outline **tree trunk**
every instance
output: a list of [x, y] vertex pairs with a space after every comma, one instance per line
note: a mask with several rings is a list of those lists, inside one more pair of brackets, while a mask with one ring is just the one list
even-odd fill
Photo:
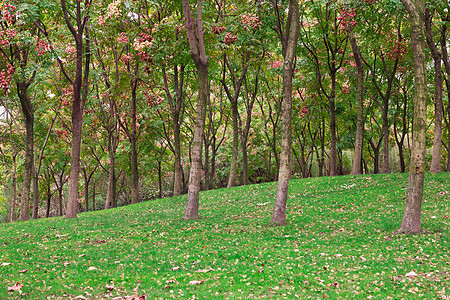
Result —
[[50, 180], [47, 186], [47, 193], [46, 191], [47, 197], [47, 203], [46, 214], [46, 218], [48, 218], [50, 213], [51, 199], [52, 195], [50, 187]]
[[383, 119], [382, 129], [383, 141], [383, 163], [382, 174], [386, 174], [390, 173], [389, 162], [389, 123], [388, 116], [389, 102], [389, 98], [390, 92], [389, 94], [387, 93], [383, 100], [383, 107], [382, 111]]
[[409, 14], [411, 22], [411, 46], [413, 54], [415, 77], [414, 117], [413, 124], [413, 134], [410, 164], [410, 171], [405, 210], [402, 222], [396, 233], [418, 233], [422, 230], [420, 222], [425, 170], [426, 125], [426, 106], [427, 94], [426, 71], [425, 40], [425, 35], [423, 26], [424, 20], [425, 1], [421, 0], [415, 0], [413, 4], [411, 0], [401, 0]]
[[34, 149], [34, 113], [32, 105], [31, 100], [28, 95], [27, 90], [29, 84], [25, 83], [17, 83], [17, 88], [19, 99], [21, 104], [22, 110], [25, 120], [26, 135], [25, 140], [25, 162], [24, 167], [22, 192], [21, 203], [21, 208], [19, 220], [22, 221], [29, 220], [30, 193], [33, 169]]
[[158, 162], [158, 176], [159, 192], [159, 198], [162, 198], [162, 164], [160, 159]]
[[38, 173], [36, 169], [33, 164], [33, 204], [32, 215], [32, 219], [37, 219], [39, 218], [38, 214], [39, 198], [39, 188]]
[[237, 168], [238, 158], [239, 143], [239, 139], [238, 135], [239, 135], [238, 129], [239, 131], [238, 122], [239, 114], [237, 104], [237, 99], [233, 99], [231, 102], [232, 115], [233, 133], [233, 149], [231, 163], [230, 168], [230, 172], [228, 180], [227, 187], [231, 187], [235, 186]]
[[11, 207], [10, 222], [13, 222], [15, 219], [15, 212], [17, 197], [17, 183], [16, 172], [15, 157], [13, 158], [14, 166], [13, 165], [14, 170], [12, 176], [12, 200]]
[[131, 166], [132, 184], [131, 189], [131, 203], [133, 204], [138, 203], [139, 199], [139, 174], [138, 165], [137, 142], [137, 107], [136, 109], [137, 101], [136, 93], [137, 85], [137, 78], [135, 78], [132, 87], [132, 127], [130, 135]]
[[92, 200], [92, 211], [95, 211], [96, 207], [96, 200], [95, 202], [96, 198], [95, 200], [96, 195], [95, 190], [96, 188], [95, 183], [95, 181], [93, 185]]
[[[337, 159], [336, 150], [336, 117], [334, 97], [332, 97], [329, 101], [329, 106], [330, 128], [330, 157], [329, 176], [335, 176], [336, 174], [336, 163]], [[332, 79], [332, 89], [334, 85], [335, 87], [335, 77], [333, 81]], [[333, 96], [333, 91], [332, 94]]]
[[[87, 96], [88, 79], [90, 62], [90, 43], [88, 21], [88, 15], [82, 15], [81, 2], [76, 2], [76, 12], [74, 15], [76, 20], [77, 26], [73, 25], [70, 19], [70, 13], [67, 9], [66, 0], [60, 0], [63, 13], [66, 24], [74, 39], [76, 47], [76, 53], [75, 76], [72, 81], [63, 67], [61, 60], [59, 60], [60, 66], [64, 75], [71, 81], [73, 89], [72, 112], [72, 142], [70, 162], [69, 188], [65, 218], [76, 218], [79, 205], [78, 198], [78, 187], [80, 168], [80, 159], [83, 115], [83, 106]], [[83, 69], [83, 59], [85, 56], [85, 65]], [[84, 38], [86, 50], [84, 49]]]
[[207, 99], [209, 95], [208, 68], [208, 63], [205, 65], [197, 65], [199, 88], [198, 94], [197, 113], [194, 131], [194, 139], [192, 145], [192, 160], [189, 179], [188, 195], [184, 219], [194, 219], [198, 218], [199, 195], [202, 167], [202, 150], [206, 110]]
[[199, 196], [201, 176], [202, 166], [202, 150], [204, 131], [207, 103], [209, 96], [208, 61], [206, 54], [203, 36], [202, 19], [202, 0], [197, 0], [197, 6], [196, 31], [195, 30], [190, 7], [189, 0], [182, 0], [183, 11], [186, 23], [191, 56], [196, 66], [198, 77], [198, 90], [197, 113], [195, 121], [194, 133], [192, 147], [192, 160], [189, 178], [189, 186], [185, 213], [184, 218], [186, 220], [198, 218]]
[[442, 134], [443, 106], [443, 91], [442, 86], [443, 82], [442, 71], [442, 67], [441, 62], [442, 58], [441, 54], [437, 49], [433, 40], [431, 29], [432, 17], [429, 7], [426, 7], [425, 12], [425, 28], [426, 40], [434, 60], [435, 80], [435, 123], [433, 144], [432, 153], [432, 159], [430, 167], [430, 172], [437, 173], [441, 173], [441, 156]]
[[176, 115], [176, 119], [174, 114], [173, 116], [173, 120], [174, 140], [174, 149], [175, 153], [174, 154], [175, 158], [174, 165], [174, 179], [173, 196], [176, 196], [181, 195], [182, 191], [182, 173], [183, 171], [181, 163], [181, 156], [180, 127], [178, 115]]
[[281, 225], [286, 224], [286, 209], [289, 181], [292, 175], [292, 81], [295, 58], [298, 35], [299, 27], [299, 4], [297, 0], [290, 0], [289, 5], [289, 11], [287, 23], [292, 27], [286, 29], [286, 35], [287, 39], [283, 51], [284, 61], [282, 78], [283, 76], [282, 127], [282, 135], [280, 161], [280, 167], [278, 175], [278, 185], [273, 214], [271, 221], [276, 224]]
[[115, 196], [115, 187], [114, 189], [115, 183], [115, 151], [112, 150], [112, 140], [111, 142], [112, 137], [110, 136], [109, 144], [108, 147], [109, 157], [110, 161], [109, 166], [108, 183], [107, 190], [105, 205], [105, 209], [109, 209], [114, 201], [113, 200]]
[[352, 168], [351, 175], [357, 175], [361, 174], [361, 160], [363, 148], [364, 134], [364, 116], [363, 112], [364, 104], [363, 106], [364, 94], [364, 67], [361, 57], [360, 51], [356, 40], [353, 33], [349, 32], [349, 37], [351, 44], [353, 53], [357, 68], [357, 75], [358, 79], [357, 86], [357, 124], [355, 144], [354, 157]]
[[85, 205], [85, 211], [88, 212], [89, 210], [89, 181], [85, 176], [85, 188], [84, 193], [85, 191], [84, 195]]

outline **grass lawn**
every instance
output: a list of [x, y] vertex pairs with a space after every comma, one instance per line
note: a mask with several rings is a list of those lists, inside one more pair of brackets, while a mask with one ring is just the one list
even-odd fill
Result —
[[123, 299], [130, 295], [145, 296], [149, 299], [186, 298], [250, 299], [255, 298], [326, 298], [337, 299], [358, 298], [389, 299], [450, 299], [450, 250], [449, 229], [450, 173], [426, 175], [422, 220], [423, 234], [410, 236], [392, 235], [402, 221], [407, 183], [407, 174], [328, 177], [291, 181], [288, 200], [288, 225], [281, 227], [271, 226], [270, 221], [276, 190], [276, 183], [271, 183], [203, 192], [200, 197], [200, 219], [193, 221], [182, 221], [187, 196], [162, 199], [116, 209], [79, 214], [77, 219], [51, 218], [11, 224], [0, 224], [0, 299]]

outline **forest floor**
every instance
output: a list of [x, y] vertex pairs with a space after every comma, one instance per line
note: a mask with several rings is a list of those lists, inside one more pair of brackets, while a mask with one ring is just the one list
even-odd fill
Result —
[[51, 218], [11, 224], [0, 224], [0, 299], [118, 299], [191, 298], [247, 299], [258, 298], [340, 299], [357, 298], [388, 299], [450, 299], [450, 243], [449, 234], [450, 212], [450, 173], [426, 174], [422, 220], [423, 234], [409, 236], [392, 234], [399, 226], [403, 215], [408, 176], [404, 174], [350, 176], [292, 180], [288, 196], [287, 226], [275, 227], [270, 222], [276, 190], [276, 182], [203, 192], [200, 196], [200, 219], [193, 221], [182, 221], [187, 196], [161, 199], [120, 208], [79, 214], [77, 219]]

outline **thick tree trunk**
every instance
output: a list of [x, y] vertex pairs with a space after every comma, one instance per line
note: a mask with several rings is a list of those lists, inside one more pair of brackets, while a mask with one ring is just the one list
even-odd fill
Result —
[[357, 86], [357, 124], [355, 144], [354, 157], [351, 174], [353, 175], [357, 175], [361, 174], [361, 166], [364, 136], [364, 116], [363, 112], [364, 104], [363, 106], [364, 94], [364, 65], [362, 61], [360, 51], [354, 34], [350, 32], [349, 37], [351, 44], [353, 53], [357, 68], [357, 75], [358, 79]]
[[277, 191], [273, 213], [271, 221], [276, 224], [281, 225], [286, 224], [286, 209], [289, 181], [292, 175], [292, 81], [295, 58], [298, 35], [299, 27], [299, 4], [297, 0], [290, 0], [289, 5], [289, 13], [287, 23], [290, 24], [290, 28], [287, 27], [285, 49], [283, 49], [284, 58], [283, 71], [283, 80], [282, 123], [282, 135], [280, 161], [280, 167], [278, 175], [278, 184]]
[[197, 109], [197, 114], [195, 122], [194, 135], [192, 146], [192, 160], [189, 179], [189, 183], [186, 209], [184, 219], [194, 219], [198, 218], [199, 195], [202, 166], [202, 149], [205, 123], [207, 98], [209, 97], [208, 66], [208, 62], [204, 65], [197, 65], [199, 87]]
[[[73, 94], [72, 117], [72, 143], [70, 163], [69, 188], [67, 207], [65, 217], [68, 218], [77, 218], [78, 200], [78, 187], [80, 167], [81, 140], [82, 134], [82, 114], [80, 93], [81, 91], [81, 66], [79, 71], [77, 62], [77, 74], [73, 88], [74, 92]], [[82, 61], [82, 55], [80, 52], [80, 65]]]
[[432, 159], [430, 167], [430, 172], [439, 173], [441, 172], [441, 155], [442, 135], [443, 107], [443, 91], [442, 86], [443, 82], [442, 71], [442, 63], [441, 65], [442, 56], [435, 45], [433, 39], [431, 30], [432, 16], [428, 6], [425, 10], [425, 28], [426, 40], [434, 60], [435, 80], [435, 123], [433, 144], [432, 153]]
[[405, 233], [407, 234], [420, 232], [422, 226], [420, 222], [425, 170], [426, 125], [426, 105], [427, 95], [426, 72], [425, 41], [425, 37], [423, 25], [424, 21], [425, 1], [421, 0], [415, 0], [413, 4], [411, 0], [401, 0], [409, 14], [411, 22], [411, 46], [413, 54], [415, 77], [414, 117], [413, 126], [413, 135], [410, 165], [410, 171], [405, 210], [402, 222], [396, 233]]

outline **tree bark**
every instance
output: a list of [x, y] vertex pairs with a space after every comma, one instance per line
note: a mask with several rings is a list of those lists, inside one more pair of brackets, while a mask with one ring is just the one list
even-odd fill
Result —
[[413, 135], [408, 188], [407, 193], [405, 210], [402, 222], [396, 233], [407, 233], [405, 234], [418, 233], [422, 230], [420, 221], [423, 192], [425, 169], [426, 125], [426, 104], [427, 96], [425, 42], [425, 35], [423, 26], [424, 22], [425, 1], [421, 0], [415, 0], [414, 3], [410, 0], [402, 0], [402, 2], [408, 12], [411, 23], [411, 46], [413, 54], [415, 77], [414, 114], [413, 127]]
[[32, 196], [33, 201], [32, 214], [32, 219], [37, 219], [39, 218], [38, 214], [39, 202], [39, 184], [38, 171], [33, 164], [33, 188], [33, 198]]
[[[87, 25], [89, 19], [87, 15], [82, 16], [81, 4], [79, 1], [75, 4], [76, 10], [74, 16], [77, 26], [73, 25], [70, 19], [72, 14], [68, 12], [66, 5], [66, 0], [60, 0], [61, 5], [65, 21], [67, 26], [71, 32], [75, 41], [76, 49], [76, 55], [75, 76], [72, 81], [59, 62], [63, 72], [72, 84], [73, 89], [72, 110], [72, 142], [70, 162], [69, 188], [66, 213], [65, 218], [77, 218], [78, 202], [78, 187], [80, 168], [80, 162], [81, 144], [83, 117], [83, 106], [87, 96], [87, 91], [89, 68], [90, 65], [89, 32]], [[83, 69], [83, 59], [85, 61], [85, 65]], [[84, 43], [86, 48], [83, 54]]]
[[363, 112], [364, 104], [363, 106], [364, 94], [364, 65], [361, 58], [361, 54], [354, 34], [351, 32], [348, 34], [351, 45], [355, 61], [357, 68], [357, 79], [358, 77], [357, 86], [357, 123], [355, 143], [354, 158], [353, 162], [352, 167], [351, 175], [357, 175], [361, 174], [361, 166], [364, 136], [364, 116]]
[[191, 56], [196, 66], [198, 77], [198, 88], [197, 115], [195, 120], [194, 135], [192, 145], [192, 159], [189, 180], [189, 186], [185, 213], [184, 218], [186, 220], [198, 218], [199, 196], [202, 167], [202, 150], [204, 131], [206, 112], [207, 100], [209, 96], [208, 59], [203, 38], [202, 17], [202, 0], [197, 0], [197, 14], [196, 33], [195, 30], [190, 7], [189, 0], [182, 0], [183, 9], [188, 35], [188, 39], [190, 48]]
[[139, 173], [138, 164], [137, 141], [137, 97], [136, 93], [137, 85], [137, 77], [138, 63], [136, 63], [135, 76], [131, 81], [132, 95], [132, 120], [130, 138], [131, 164], [132, 185], [131, 188], [131, 203], [133, 204], [138, 203], [139, 199]]
[[299, 5], [298, 0], [290, 0], [289, 5], [289, 10], [287, 24], [291, 24], [286, 29], [286, 41], [283, 51], [284, 61], [282, 78], [283, 76], [282, 127], [282, 135], [280, 161], [280, 167], [278, 175], [278, 184], [277, 191], [273, 213], [271, 221], [276, 224], [281, 225], [286, 224], [286, 209], [289, 181], [292, 175], [292, 79], [296, 53], [296, 49], [299, 29]]
[[30, 83], [19, 82], [17, 85], [17, 89], [19, 96], [20, 101], [25, 120], [26, 135], [25, 140], [25, 160], [23, 178], [22, 194], [21, 203], [21, 208], [19, 220], [22, 221], [29, 220], [30, 202], [30, 193], [33, 170], [34, 150], [34, 113], [31, 101], [28, 94], [27, 90]]

